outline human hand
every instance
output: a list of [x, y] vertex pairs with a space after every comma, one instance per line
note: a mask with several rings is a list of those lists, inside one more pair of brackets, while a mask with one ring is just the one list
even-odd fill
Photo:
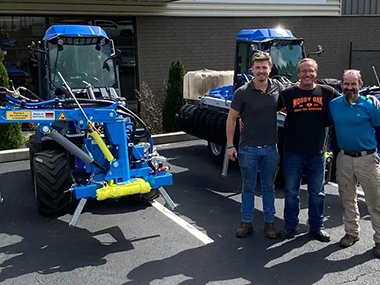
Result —
[[227, 150], [227, 152], [228, 156], [230, 160], [235, 161], [237, 158], [237, 151], [235, 147], [233, 147]]
[[376, 107], [379, 108], [380, 106], [380, 102], [377, 98], [376, 96], [372, 95], [366, 95], [367, 100], [368, 99], [371, 99]]
[[241, 118], [239, 118], [239, 130], [242, 131], [244, 127], [244, 124]]

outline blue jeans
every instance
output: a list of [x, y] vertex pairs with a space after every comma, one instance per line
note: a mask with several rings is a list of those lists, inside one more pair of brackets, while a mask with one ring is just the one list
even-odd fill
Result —
[[257, 183], [257, 174], [260, 170], [260, 178], [263, 200], [264, 221], [270, 223], [274, 222], [275, 206], [275, 199], [274, 182], [276, 173], [278, 169], [279, 161], [280, 157], [276, 145], [263, 146], [261, 147], [256, 146], [240, 145], [238, 153], [238, 160], [241, 171], [242, 181], [242, 206], [241, 204], [242, 221], [248, 223], [253, 221], [255, 188]]
[[300, 211], [300, 187], [304, 168], [306, 172], [309, 198], [308, 202], [309, 206], [309, 212], [308, 210], [310, 230], [318, 230], [323, 229], [323, 219], [325, 195], [324, 192], [325, 160], [324, 154], [300, 154], [288, 152], [284, 152], [283, 169], [285, 184], [285, 208], [284, 212], [285, 228], [296, 229], [299, 222], [298, 216]]

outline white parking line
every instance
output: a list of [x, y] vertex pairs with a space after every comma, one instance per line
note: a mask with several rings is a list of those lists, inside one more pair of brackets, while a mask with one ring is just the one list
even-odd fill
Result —
[[155, 200], [149, 203], [153, 204], [151, 205], [154, 207], [159, 211], [176, 223], [186, 230], [205, 244], [209, 244], [214, 242], [215, 241], [199, 230], [197, 229], [186, 221], [178, 216], [167, 208]]

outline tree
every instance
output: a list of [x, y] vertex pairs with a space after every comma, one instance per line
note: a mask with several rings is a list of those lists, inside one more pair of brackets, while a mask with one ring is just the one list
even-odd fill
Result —
[[185, 69], [184, 66], [179, 59], [172, 62], [169, 72], [166, 95], [163, 108], [163, 128], [165, 132], [170, 132], [179, 131], [175, 121], [175, 117], [179, 110], [183, 105], [183, 81], [185, 73]]
[[[16, 148], [20, 148], [23, 142], [23, 139], [21, 129], [21, 124], [0, 124], [0, 150], [12, 149]], [[0, 48], [0, 86], [4, 87], [9, 88], [9, 79], [7, 71], [3, 63], [4, 55]]]

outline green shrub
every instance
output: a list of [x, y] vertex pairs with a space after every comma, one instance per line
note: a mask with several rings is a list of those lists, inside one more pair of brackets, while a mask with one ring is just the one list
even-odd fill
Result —
[[[17, 124], [0, 124], [0, 150], [20, 148], [23, 142], [23, 140], [21, 128], [21, 124]], [[2, 50], [0, 48], [0, 86], [4, 87], [9, 88], [9, 79], [6, 68], [3, 63], [4, 57]]]
[[3, 63], [3, 62], [5, 58], [2, 50], [0, 48], [0, 86], [2, 86], [8, 88], [10, 87], [9, 83], [9, 79], [6, 68], [5, 67]]
[[168, 82], [167, 84], [166, 95], [163, 108], [163, 126], [164, 132], [173, 132], [179, 130], [177, 126], [175, 121], [175, 117], [179, 110], [184, 104], [183, 99], [183, 81], [185, 73], [185, 69], [179, 58], [171, 63], [171, 66], [169, 70]]

